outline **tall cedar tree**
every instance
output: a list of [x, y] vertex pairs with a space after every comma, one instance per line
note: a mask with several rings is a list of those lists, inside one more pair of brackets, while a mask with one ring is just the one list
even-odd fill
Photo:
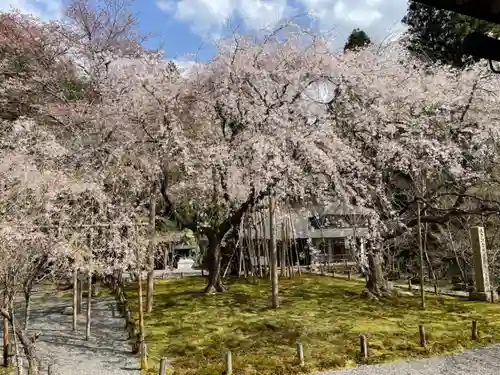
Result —
[[463, 54], [462, 47], [463, 38], [470, 33], [475, 31], [485, 34], [491, 33], [495, 36], [500, 36], [500, 26], [447, 10], [432, 8], [425, 5], [410, 0], [407, 13], [401, 21], [408, 26], [409, 42], [409, 49], [419, 55], [434, 62], [439, 62], [451, 65], [458, 68], [462, 68], [471, 64], [478, 60], [477, 58]]
[[353, 30], [349, 36], [344, 47], [344, 52], [355, 49], [362, 48], [370, 44], [371, 44], [371, 40], [365, 31], [362, 30], [358, 28], [357, 29], [353, 29]]

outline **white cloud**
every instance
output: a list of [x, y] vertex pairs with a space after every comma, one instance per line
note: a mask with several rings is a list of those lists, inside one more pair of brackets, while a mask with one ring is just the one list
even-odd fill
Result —
[[330, 30], [334, 29], [338, 39], [344, 41], [353, 28], [362, 28], [375, 40], [382, 40], [397, 29], [400, 29], [400, 21], [407, 7], [407, 0], [157, 0], [157, 6], [163, 11], [173, 16], [176, 20], [188, 24], [194, 33], [208, 39], [218, 35], [229, 23], [234, 28], [234, 20], [238, 18], [242, 19], [244, 27], [248, 30], [258, 30], [271, 27], [281, 20], [288, 19], [294, 15], [308, 13], [315, 21], [321, 30]]
[[0, 11], [9, 11], [15, 9], [19, 10], [23, 13], [31, 14], [36, 17], [38, 17], [43, 20], [50, 20], [57, 19], [61, 18], [62, 14], [63, 7], [62, 0], [0, 0]]
[[192, 31], [197, 34], [210, 39], [217, 36], [229, 24], [231, 28], [235, 28], [239, 25], [235, 23], [236, 17], [242, 19], [244, 28], [254, 30], [258, 30], [271, 27], [281, 20], [284, 19], [292, 14], [293, 8], [289, 5], [287, 0], [158, 0], [157, 5], [161, 10], [173, 15], [175, 19], [184, 22], [189, 23]]

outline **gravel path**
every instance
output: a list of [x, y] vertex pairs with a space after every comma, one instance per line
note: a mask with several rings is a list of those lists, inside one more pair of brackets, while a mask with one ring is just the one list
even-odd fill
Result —
[[459, 354], [442, 357], [437, 357], [405, 362], [397, 362], [378, 365], [366, 365], [355, 368], [338, 371], [329, 371], [312, 374], [313, 375], [477, 375], [496, 375], [500, 374], [500, 345], [494, 345], [484, 348], [469, 350]]
[[[137, 359], [131, 352], [131, 348], [124, 327], [124, 322], [122, 318], [113, 316], [115, 302], [112, 297], [95, 297], [91, 307], [92, 316], [91, 337], [89, 341], [85, 341], [85, 315], [79, 316], [79, 323], [77, 333], [72, 332], [72, 316], [62, 314], [63, 309], [71, 305], [71, 298], [57, 298], [54, 293], [43, 295], [39, 292], [34, 296], [30, 332], [41, 331], [41, 335], [36, 344], [43, 362], [43, 373], [46, 373], [47, 364], [52, 360], [54, 361], [53, 375], [140, 375], [139, 363]], [[83, 309], [85, 314], [86, 303], [84, 298]], [[21, 314], [15, 314], [21, 322]]]

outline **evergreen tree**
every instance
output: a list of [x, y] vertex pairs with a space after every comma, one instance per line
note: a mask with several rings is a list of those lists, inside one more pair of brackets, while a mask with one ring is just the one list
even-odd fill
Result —
[[362, 48], [370, 44], [371, 44], [371, 40], [365, 31], [358, 29], [354, 29], [349, 36], [347, 41], [344, 47], [344, 51], [353, 50], [355, 49]]
[[496, 36], [500, 36], [500, 26], [457, 13], [451, 11], [434, 8], [410, 0], [407, 13], [401, 21], [408, 26], [409, 42], [409, 49], [417, 54], [425, 57], [435, 62], [437, 61], [457, 67], [462, 68], [474, 62], [477, 58], [463, 54], [462, 47], [462, 42], [465, 36], [472, 32], [476, 31], [485, 34], [491, 33]]

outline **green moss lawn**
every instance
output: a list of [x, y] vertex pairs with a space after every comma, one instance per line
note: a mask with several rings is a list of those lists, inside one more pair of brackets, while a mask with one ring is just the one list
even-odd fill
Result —
[[[291, 280], [280, 280], [280, 309], [270, 310], [270, 282], [262, 280], [255, 284], [236, 279], [230, 282], [226, 293], [207, 295], [200, 294], [206, 280], [198, 276], [157, 281], [154, 312], [146, 316], [146, 339], [148, 343], [150, 366], [156, 368], [162, 356], [169, 357], [177, 375], [210, 375], [221, 374], [223, 370], [223, 355], [228, 350], [232, 351], [234, 375], [269, 375], [300, 374], [317, 370], [332, 369], [364, 363], [373, 363], [448, 353], [479, 345], [500, 341], [500, 304], [480, 303], [455, 298], [428, 296], [427, 311], [420, 311], [418, 297], [401, 297], [380, 301], [371, 301], [360, 297], [363, 284], [338, 278], [307, 275]], [[358, 358], [359, 334], [366, 334], [369, 345], [369, 357], [366, 361]], [[303, 342], [306, 366], [302, 369], [296, 361], [296, 345], [297, 341]], [[419, 347], [418, 324], [425, 324], [429, 342], [426, 348]], [[471, 341], [471, 320], [477, 320], [480, 339]], [[132, 285], [128, 297], [133, 304], [138, 300]]]

